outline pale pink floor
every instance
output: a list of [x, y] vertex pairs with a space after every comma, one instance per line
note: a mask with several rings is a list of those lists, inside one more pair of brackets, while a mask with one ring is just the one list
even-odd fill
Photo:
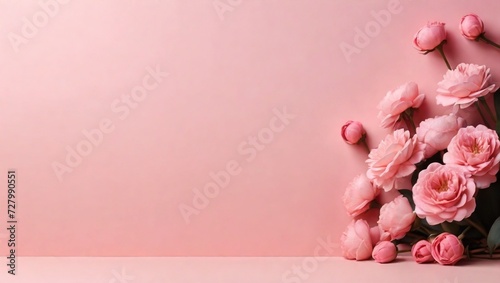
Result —
[[[322, 258], [320, 262], [313, 258], [299, 257], [177, 257], [151, 258], [89, 258], [75, 257], [71, 258], [61, 257], [23, 257], [18, 260], [18, 275], [8, 277], [3, 266], [0, 275], [0, 282], [47, 283], [167, 283], [194, 283], [214, 282], [220, 283], [229, 282], [233, 283], [292, 282], [333, 282], [398, 282], [464, 283], [469, 282], [499, 282], [500, 261], [480, 260], [464, 261], [457, 266], [441, 266], [437, 264], [418, 265], [409, 258], [402, 256], [396, 263], [380, 265], [372, 261], [355, 262], [336, 257]], [[298, 266], [303, 272], [302, 277], [287, 276], [287, 271], [292, 271], [293, 266]], [[304, 271], [303, 266], [310, 272]]]

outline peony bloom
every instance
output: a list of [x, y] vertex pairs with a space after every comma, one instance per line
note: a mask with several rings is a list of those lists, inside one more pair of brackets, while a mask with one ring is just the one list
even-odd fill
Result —
[[446, 38], [446, 31], [444, 27], [444, 23], [437, 22], [429, 23], [418, 31], [414, 38], [413, 43], [414, 47], [421, 52], [426, 53], [432, 51], [442, 43]]
[[392, 242], [388, 241], [380, 241], [374, 248], [372, 254], [373, 259], [377, 262], [380, 263], [388, 263], [394, 261], [394, 260], [397, 256], [397, 249], [395, 245]]
[[487, 188], [492, 183], [496, 182], [496, 175], [499, 170], [500, 154], [500, 142], [497, 133], [483, 125], [479, 125], [476, 127], [470, 126], [460, 129], [455, 137], [451, 141], [448, 147], [448, 152], [444, 154], [443, 158], [444, 164], [454, 164], [462, 167], [466, 170], [470, 172], [476, 184], [477, 188]]
[[418, 179], [413, 188], [413, 197], [415, 204], [415, 213], [421, 218], [425, 218], [430, 225], [436, 225], [446, 221], [460, 221], [470, 216], [475, 209], [476, 205], [474, 195], [476, 191], [476, 187], [469, 171], [460, 166], [454, 165], [444, 165], [437, 163], [431, 163], [427, 168], [419, 173]]
[[410, 82], [400, 86], [393, 91], [389, 91], [380, 103], [379, 102], [378, 108], [380, 111], [378, 116], [382, 121], [381, 126], [385, 128], [393, 127], [400, 118], [400, 115], [408, 109], [411, 108], [419, 108], [425, 98], [425, 94], [419, 94], [417, 83]]
[[399, 129], [388, 135], [382, 140], [377, 148], [371, 150], [368, 157], [367, 162], [369, 168], [367, 172], [367, 176], [376, 186], [381, 187], [386, 191], [392, 190], [398, 180], [406, 177], [413, 173], [416, 168], [415, 164], [419, 162], [423, 159], [424, 149], [424, 145], [419, 142], [416, 136], [410, 137], [409, 131], [404, 131], [403, 129]]
[[356, 121], [347, 121], [342, 127], [341, 131], [341, 135], [345, 142], [349, 144], [356, 144], [362, 140], [365, 136], [366, 132], [361, 123]]
[[451, 140], [457, 133], [459, 129], [465, 125], [465, 121], [464, 119], [453, 114], [441, 116], [433, 118], [429, 118], [421, 122], [419, 126], [416, 130], [416, 134], [419, 141], [425, 144], [425, 150], [424, 157], [428, 158], [440, 151], [447, 148]]
[[368, 224], [365, 220], [360, 219], [358, 220], [353, 220], [348, 226], [341, 236], [341, 247], [343, 256], [347, 259], [364, 260], [371, 258], [372, 248], [373, 248], [370, 236], [370, 228]]
[[379, 189], [374, 186], [366, 176], [364, 173], [355, 177], [352, 181], [347, 187], [343, 196], [343, 202], [348, 214], [351, 216], [357, 216], [369, 209], [371, 203], [379, 193]]
[[422, 263], [433, 262], [434, 260], [431, 253], [431, 243], [426, 240], [420, 240], [420, 241], [413, 245], [411, 249], [411, 252], [414, 260], [418, 263]]
[[459, 27], [462, 35], [467, 39], [472, 40], [476, 40], [480, 35], [484, 33], [484, 25], [481, 19], [477, 15], [473, 14], [469, 14], [462, 17]]
[[415, 214], [412, 209], [408, 199], [400, 195], [390, 202], [383, 205], [380, 210], [380, 214], [379, 219], [377, 223], [381, 231], [381, 240], [394, 240], [403, 238], [410, 230], [415, 219]]
[[486, 66], [481, 66], [473, 64], [460, 63], [454, 70], [448, 70], [443, 77], [443, 80], [438, 83], [438, 93], [436, 97], [437, 104], [445, 106], [456, 105], [463, 109], [468, 107], [477, 101], [481, 97], [485, 96], [491, 92], [495, 92], [498, 88], [495, 84], [490, 83], [490, 69], [486, 68]]
[[432, 241], [431, 248], [431, 253], [433, 257], [439, 264], [446, 265], [453, 265], [461, 259], [463, 258], [464, 248], [462, 243], [457, 236], [446, 232], [439, 235]]

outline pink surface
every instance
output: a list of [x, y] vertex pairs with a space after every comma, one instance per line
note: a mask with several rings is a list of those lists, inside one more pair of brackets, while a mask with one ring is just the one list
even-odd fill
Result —
[[238, 258], [230, 257], [208, 258], [66, 258], [21, 258], [19, 273], [15, 276], [7, 275], [3, 272], [0, 273], [0, 281], [12, 283], [65, 283], [69, 282], [80, 283], [162, 283], [166, 282], [187, 283], [213, 283], [238, 282], [242, 283], [267, 282], [296, 283], [339, 282], [343, 283], [372, 282], [397, 283], [403, 282], [414, 283], [424, 282], [441, 283], [481, 282], [488, 283], [498, 282], [498, 261], [480, 261], [474, 260], [462, 263], [456, 266], [441, 266], [437, 264], [417, 264], [403, 255], [396, 263], [382, 265], [373, 261], [355, 262], [337, 258], [321, 258], [317, 260], [312, 257], [266, 258], [258, 257]]
[[[500, 25], [497, 21], [500, 1], [440, 1], [334, 1], [330, 0], [252, 1], [221, 0], [216, 9], [212, 0], [188, 1], [181, 0], [105, 1], [97, 5], [91, 1], [43, 1], [52, 3], [49, 17], [37, 1], [0, 1], [0, 127], [2, 134], [0, 152], [1, 183], [6, 184], [6, 171], [11, 168], [18, 171], [18, 254], [34, 256], [301, 256], [314, 254], [319, 240], [330, 239], [328, 254], [339, 255], [338, 239], [348, 219], [339, 200], [350, 179], [365, 170], [365, 154], [361, 149], [344, 144], [340, 138], [339, 128], [348, 118], [362, 121], [368, 131], [370, 145], [375, 147], [387, 131], [378, 128], [376, 104], [391, 89], [409, 80], [417, 82], [428, 97], [422, 109], [431, 115], [443, 112], [434, 103], [435, 88], [446, 68], [437, 54], [420, 55], [411, 46], [412, 35], [429, 20], [448, 22], [449, 43], [445, 48], [453, 65], [463, 61], [489, 65], [496, 82], [500, 77], [499, 52], [487, 46], [462, 39], [457, 29], [460, 16], [473, 11], [481, 16], [491, 39], [500, 40]], [[340, 46], [354, 45], [357, 31], [374, 25], [374, 14], [390, 9], [392, 15], [356, 52], [346, 57]], [[6, 191], [0, 193], [0, 223], [5, 223]], [[86, 156], [66, 158], [74, 150]], [[28, 27], [34, 16], [39, 27]], [[0, 244], [0, 252], [6, 254], [6, 244]], [[209, 197], [196, 196], [205, 189]]]

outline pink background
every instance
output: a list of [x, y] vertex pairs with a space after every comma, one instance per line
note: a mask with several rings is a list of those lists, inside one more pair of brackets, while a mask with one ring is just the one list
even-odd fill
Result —
[[[337, 241], [349, 219], [342, 208], [341, 197], [345, 187], [354, 176], [365, 171], [366, 155], [361, 148], [345, 145], [339, 135], [340, 126], [349, 118], [362, 121], [368, 132], [370, 144], [373, 148], [388, 131], [379, 128], [376, 105], [387, 91], [413, 79], [428, 96], [419, 114], [433, 115], [445, 111], [434, 103], [435, 88], [446, 69], [438, 54], [421, 55], [412, 48], [411, 41], [416, 31], [430, 19], [447, 22], [449, 41], [445, 49], [452, 65], [464, 62], [487, 64], [492, 70], [494, 81], [500, 80], [500, 52], [483, 44], [465, 41], [456, 29], [461, 16], [472, 11], [483, 17], [489, 37], [500, 42], [499, 1], [400, 1], [399, 11], [354, 54], [346, 59], [339, 46], [344, 42], [353, 46], [357, 28], [363, 29], [374, 22], [373, 13], [387, 8], [389, 1], [275, 0], [220, 0], [231, 8], [219, 17], [212, 0], [74, 1], [57, 5], [59, 11], [15, 50], [9, 39], [13, 32], [21, 37], [25, 17], [30, 20], [43, 9], [37, 1], [14, 1], [0, 0], [0, 77], [1, 183], [6, 185], [6, 171], [14, 167], [18, 173], [17, 206], [19, 255], [44, 256], [301, 256], [312, 255], [319, 239]], [[200, 190], [211, 181], [210, 173], [223, 170], [231, 159], [238, 163], [240, 172], [187, 223], [178, 209], [181, 204], [192, 205], [194, 188]], [[81, 131], [95, 129], [105, 117], [115, 126], [70, 173], [64, 174], [60, 183], [52, 167], [53, 162], [64, 162], [68, 146], [74, 148], [86, 138]], [[144, 82], [148, 66], [170, 74], [122, 120], [110, 105]], [[295, 116], [250, 160], [237, 149], [251, 137], [263, 132], [276, 120], [273, 109], [284, 109]], [[0, 222], [5, 224], [6, 190], [0, 190]], [[337, 242], [330, 254], [341, 255]], [[0, 252], [6, 254], [6, 244], [0, 244]], [[0, 240], [6, 236], [2, 227]]]

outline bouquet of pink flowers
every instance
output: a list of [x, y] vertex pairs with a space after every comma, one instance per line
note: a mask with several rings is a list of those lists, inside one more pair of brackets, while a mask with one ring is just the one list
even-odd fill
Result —
[[[370, 149], [365, 141], [366, 133], [361, 123], [349, 120], [342, 128], [341, 134], [346, 143], [363, 145], [368, 150], [367, 171], [355, 177], [345, 190], [343, 201], [347, 212], [354, 218], [341, 237], [341, 246], [344, 258], [359, 260], [373, 259], [381, 263], [392, 262], [399, 252], [410, 252], [416, 263], [435, 262], [445, 265], [454, 264], [464, 258], [500, 258], [500, 252], [500, 143], [499, 137], [500, 129], [500, 95], [499, 86], [491, 82], [490, 70], [485, 66], [462, 63], [452, 69], [445, 55], [446, 31], [443, 23], [435, 22], [427, 25], [417, 32], [414, 39], [414, 47], [424, 54], [437, 50], [444, 60], [448, 68], [437, 88], [436, 103], [443, 106], [454, 106], [450, 114], [426, 119], [416, 125], [413, 116], [426, 97], [420, 93], [416, 83], [409, 82], [387, 93], [378, 106], [382, 127], [394, 129], [379, 144], [376, 148]], [[460, 31], [466, 39], [484, 42], [496, 47], [500, 47], [485, 36], [483, 21], [476, 15], [470, 14], [463, 17], [460, 23]], [[474, 106], [482, 118], [483, 123], [472, 125], [460, 116], [460, 111]], [[379, 211], [377, 223], [371, 226], [365, 217], [368, 210]], [[380, 194], [393, 195], [390, 202], [381, 201]], [[486, 100], [493, 94], [493, 105]]]

